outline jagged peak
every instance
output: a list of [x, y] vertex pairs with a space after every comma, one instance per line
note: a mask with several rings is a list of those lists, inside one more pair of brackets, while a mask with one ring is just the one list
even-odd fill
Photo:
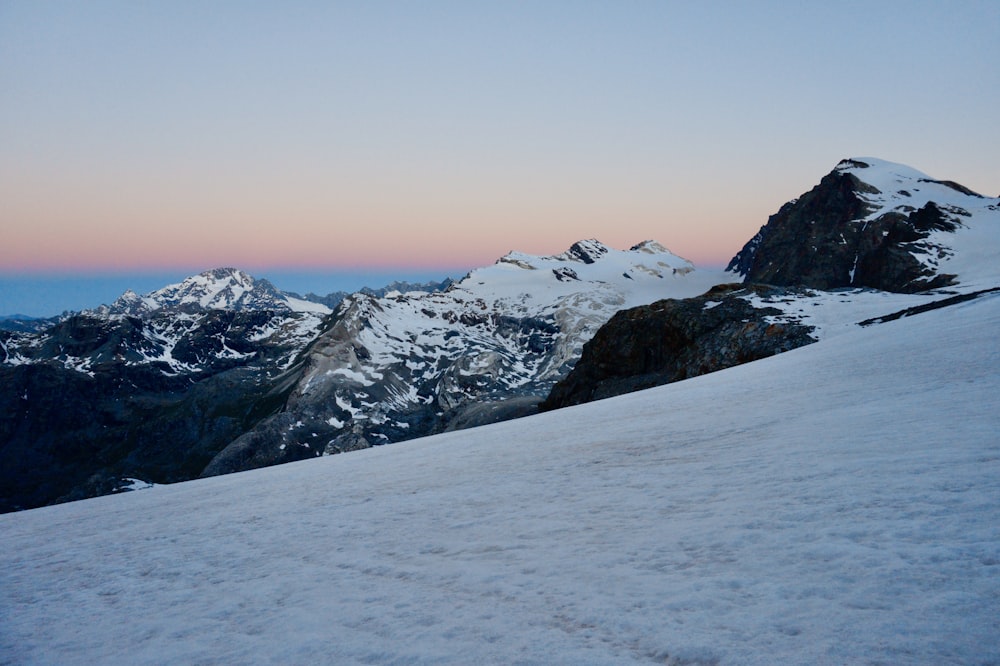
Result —
[[657, 241], [650, 239], [641, 242], [631, 247], [630, 251], [636, 252], [657, 253], [668, 253], [673, 254], [670, 250]]
[[233, 267], [221, 267], [213, 269], [207, 270], [186, 279], [182, 282], [197, 281], [201, 278], [217, 281], [228, 281], [240, 284], [251, 285], [259, 281], [254, 276], [240, 269]]
[[511, 264], [526, 269], [535, 269], [538, 262], [548, 260], [581, 262], [585, 264], [593, 264], [603, 256], [614, 250], [596, 239], [585, 239], [573, 243], [569, 249], [559, 254], [548, 256], [541, 256], [531, 255], [518, 251], [510, 251], [495, 263]]
[[[513, 250], [497, 260], [496, 264], [508, 264], [528, 270], [535, 270], [541, 265], [554, 261], [589, 264], [596, 264], [611, 256], [623, 257], [629, 254], [656, 255], [662, 262], [665, 258], [671, 266], [693, 269], [692, 262], [674, 253], [656, 240], [648, 239], [634, 245], [625, 251], [617, 250], [595, 239], [585, 239], [572, 244], [568, 250], [559, 254], [547, 256], [536, 256]], [[626, 261], [635, 261], [634, 258]]]
[[671, 251], [671, 250], [657, 241], [650, 239], [637, 244], [631, 247], [628, 251], [647, 254], [660, 255], [666, 255], [691, 268], [695, 267], [692, 262]]
[[585, 239], [575, 243], [564, 253], [558, 256], [558, 258], [581, 262], [587, 264], [595, 263], [599, 258], [609, 253], [611, 248], [595, 239]]

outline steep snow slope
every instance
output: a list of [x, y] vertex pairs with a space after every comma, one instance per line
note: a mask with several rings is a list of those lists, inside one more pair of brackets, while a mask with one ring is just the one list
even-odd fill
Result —
[[335, 457], [0, 516], [0, 661], [25, 664], [154, 663], [898, 664], [993, 663], [1000, 661], [1000, 372], [1000, 350], [993, 335], [1000, 324], [1000, 296], [990, 295], [968, 303], [850, 332], [775, 357], [652, 390], [530, 418]]

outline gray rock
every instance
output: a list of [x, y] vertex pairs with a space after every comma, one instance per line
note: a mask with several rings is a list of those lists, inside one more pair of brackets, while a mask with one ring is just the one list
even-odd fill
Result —
[[566, 378], [557, 384], [540, 406], [544, 411], [587, 402], [677, 381], [777, 354], [816, 341], [810, 335], [811, 327], [793, 323], [768, 321], [770, 317], [781, 313], [776, 308], [755, 308], [744, 298], [753, 294], [772, 297], [783, 294], [793, 296], [803, 290], [760, 285], [719, 285], [700, 297], [679, 300], [669, 299], [619, 312], [585, 345], [580, 360]]
[[[883, 193], [858, 178], [856, 171], [867, 166], [862, 162], [845, 160], [813, 189], [781, 207], [731, 261], [727, 269], [745, 278], [747, 282], [829, 289], [845, 287], [866, 287], [895, 292], [912, 293], [953, 284], [956, 276], [935, 271], [933, 262], [950, 252], [947, 247], [927, 241], [933, 231], [956, 231], [966, 211], [930, 201], [916, 209], [905, 205], [909, 192]], [[937, 183], [972, 199], [982, 197], [954, 183], [924, 179], [922, 183]], [[876, 196], [896, 198], [898, 206], [878, 208], [869, 203]]]

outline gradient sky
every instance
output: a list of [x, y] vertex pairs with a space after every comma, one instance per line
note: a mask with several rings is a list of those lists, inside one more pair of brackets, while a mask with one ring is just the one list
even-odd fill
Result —
[[994, 196], [1000, 192], [1000, 2], [990, 1], [810, 2], [183, 2], [45, 2], [0, 0], [0, 275], [0, 313], [14, 311], [14, 277], [185, 274], [231, 264], [265, 277], [285, 273], [452, 274], [491, 262], [511, 249], [551, 255], [588, 236], [622, 249], [651, 237], [700, 265], [723, 265], [781, 204], [809, 189], [843, 157], [868, 155], [896, 161]]

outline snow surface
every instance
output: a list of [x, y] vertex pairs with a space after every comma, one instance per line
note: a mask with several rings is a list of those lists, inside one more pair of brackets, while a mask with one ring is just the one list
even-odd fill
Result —
[[663, 387], [539, 416], [326, 458], [0, 516], [0, 664], [164, 663], [593, 664], [980, 664], [1000, 662], [1000, 348], [993, 333], [1000, 327], [1000, 297], [993, 296], [875, 326], [855, 329], [782, 355]]

